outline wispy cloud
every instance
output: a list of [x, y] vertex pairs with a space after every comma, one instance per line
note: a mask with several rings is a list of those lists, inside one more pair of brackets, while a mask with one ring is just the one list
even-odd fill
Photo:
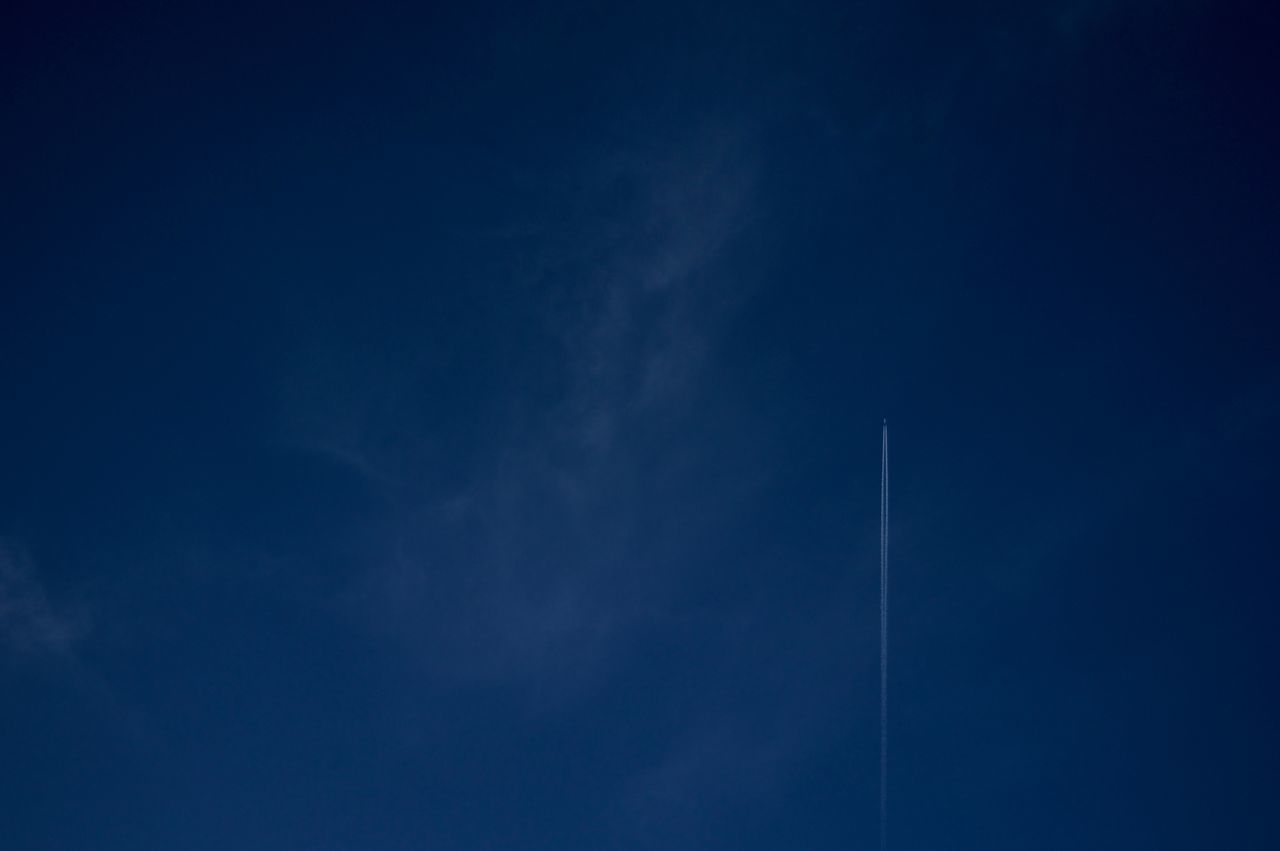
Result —
[[409, 341], [390, 370], [382, 351], [342, 351], [340, 361], [292, 358], [282, 395], [284, 440], [346, 464], [391, 497], [345, 598], [366, 621], [390, 632], [432, 672], [489, 682], [535, 684], [540, 693], [574, 684], [625, 643], [636, 624], [657, 618], [689, 555], [673, 521], [714, 503], [721, 512], [731, 500], [710, 499], [692, 467], [713, 449], [680, 432], [679, 423], [715, 389], [711, 379], [719, 335], [746, 291], [724, 263], [736, 239], [755, 217], [757, 158], [753, 130], [721, 123], [664, 143], [644, 143], [575, 158], [574, 165], [531, 179], [545, 190], [519, 222], [475, 238], [500, 242], [499, 256], [522, 258], [507, 291], [522, 317], [536, 363], [509, 366], [528, 382], [501, 380], [493, 390], [462, 474], [447, 491], [425, 489], [413, 480], [438, 450], [430, 417], [416, 418], [422, 382], [413, 370], [441, 368]]
[[[717, 126], [670, 151], [616, 153], [584, 172], [585, 212], [552, 229], [577, 233], [578, 256], [559, 250], [542, 263], [543, 273], [565, 306], [549, 318], [553, 334], [559, 336], [565, 356], [561, 365], [570, 388], [558, 407], [555, 424], [584, 451], [605, 454], [614, 449], [612, 436], [625, 422], [685, 400], [700, 376], [724, 304], [741, 295], [733, 282], [714, 273], [726, 245], [751, 219], [756, 163], [748, 133]], [[611, 213], [597, 213], [591, 195], [630, 194], [632, 202]]]
[[79, 641], [87, 634], [90, 625], [87, 615], [81, 608], [54, 604], [29, 559], [21, 551], [0, 540], [0, 639], [10, 652], [22, 658], [71, 658]]
[[[372, 597], [412, 645], [463, 676], [547, 682], [575, 678], [598, 664], [638, 621], [653, 617], [678, 552], [659, 552], [640, 540], [644, 495], [675, 449], [661, 438], [663, 424], [692, 402], [701, 385], [725, 303], [733, 301], [733, 284], [716, 273], [721, 253], [749, 215], [755, 163], [741, 134], [718, 130], [663, 154], [614, 156], [584, 169], [578, 212], [548, 227], [545, 256], [536, 261], [545, 298], [538, 309], [545, 323], [548, 348], [559, 353], [549, 382], [563, 389], [551, 398], [532, 394], [505, 400], [512, 424], [488, 450], [465, 489], [411, 514], [402, 527], [401, 547], [393, 562], [374, 571]], [[627, 194], [633, 200], [610, 212], [597, 212], [594, 194]], [[580, 239], [576, 253], [562, 245], [564, 234], [576, 231]]]

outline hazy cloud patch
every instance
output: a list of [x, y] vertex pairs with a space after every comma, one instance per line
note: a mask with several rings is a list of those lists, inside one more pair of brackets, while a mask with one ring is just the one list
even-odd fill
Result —
[[[752, 134], [746, 129], [714, 126], [675, 142], [600, 155], [548, 189], [538, 226], [508, 228], [489, 238], [510, 240], [526, 262], [511, 290], [537, 328], [538, 364], [510, 364], [512, 374], [529, 377], [528, 386], [501, 384], [484, 409], [501, 413], [478, 434], [461, 488], [416, 495], [410, 471], [422, 471], [434, 433], [426, 420], [419, 436], [369, 450], [365, 436], [385, 431], [379, 413], [415, 410], [412, 348], [399, 375], [370, 377], [378, 402], [352, 411], [339, 399], [325, 402], [323, 378], [299, 382], [316, 398], [307, 416], [321, 420], [298, 439], [309, 444], [327, 431], [355, 467], [374, 469], [397, 497], [378, 541], [372, 541], [346, 601], [376, 628], [394, 634], [431, 670], [481, 682], [528, 683], [550, 692], [579, 681], [626, 641], [632, 626], [661, 617], [665, 599], [692, 555], [673, 521], [710, 502], [688, 459], [716, 453], [676, 426], [705, 397], [719, 333], [748, 288], [720, 263], [734, 240], [752, 220], [757, 163]], [[359, 362], [343, 366], [345, 397], [362, 400]], [[325, 426], [324, 410], [336, 410], [333, 426]]]
[[0, 638], [8, 651], [21, 658], [70, 658], [90, 628], [89, 615], [81, 608], [55, 603], [47, 592], [31, 562], [22, 551], [0, 540]]

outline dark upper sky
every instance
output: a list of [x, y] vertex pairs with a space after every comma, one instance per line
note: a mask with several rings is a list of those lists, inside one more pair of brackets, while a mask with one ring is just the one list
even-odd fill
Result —
[[909, 2], [338, 6], [11, 4], [0, 37], [4, 114], [0, 321], [0, 843], [5, 850], [396, 851], [403, 849], [869, 849], [876, 846], [879, 423], [890, 418], [894, 481], [890, 806], [894, 849], [1256, 849], [1276, 847], [1277, 488], [1280, 57], [1267, 3], [1133, 0]]

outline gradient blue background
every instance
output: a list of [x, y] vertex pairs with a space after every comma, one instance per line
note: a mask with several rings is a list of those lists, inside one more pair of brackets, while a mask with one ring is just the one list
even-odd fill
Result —
[[1267, 3], [1130, 0], [909, 2], [454, 5], [10, 4], [0, 38], [4, 115], [0, 146], [0, 845], [3, 849], [352, 849], [869, 849], [877, 846], [877, 508], [881, 417], [893, 430], [891, 846], [896, 849], [1262, 849], [1277, 847], [1276, 570], [1280, 146], [1278, 30]]

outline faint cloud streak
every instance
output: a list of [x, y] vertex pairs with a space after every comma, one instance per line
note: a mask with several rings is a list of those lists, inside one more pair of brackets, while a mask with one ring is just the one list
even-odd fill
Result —
[[719, 265], [730, 243], [750, 221], [757, 164], [750, 132], [716, 126], [666, 149], [612, 153], [582, 168], [569, 186], [551, 191], [544, 226], [508, 230], [529, 265], [528, 293], [548, 350], [557, 354], [539, 377], [538, 390], [520, 391], [496, 404], [510, 413], [507, 426], [497, 431], [462, 491], [437, 496], [429, 505], [404, 506], [395, 554], [370, 571], [354, 594], [379, 625], [399, 634], [431, 668], [482, 681], [536, 685], [540, 694], [569, 692], [625, 642], [636, 624], [657, 620], [689, 554], [679, 535], [646, 532], [694, 510], [688, 502], [707, 487], [688, 478], [689, 439], [671, 428], [701, 400], [718, 332], [745, 288]]
[[0, 541], [0, 639], [11, 653], [21, 658], [71, 658], [77, 645], [89, 631], [89, 620], [82, 610], [53, 604], [27, 556]]

